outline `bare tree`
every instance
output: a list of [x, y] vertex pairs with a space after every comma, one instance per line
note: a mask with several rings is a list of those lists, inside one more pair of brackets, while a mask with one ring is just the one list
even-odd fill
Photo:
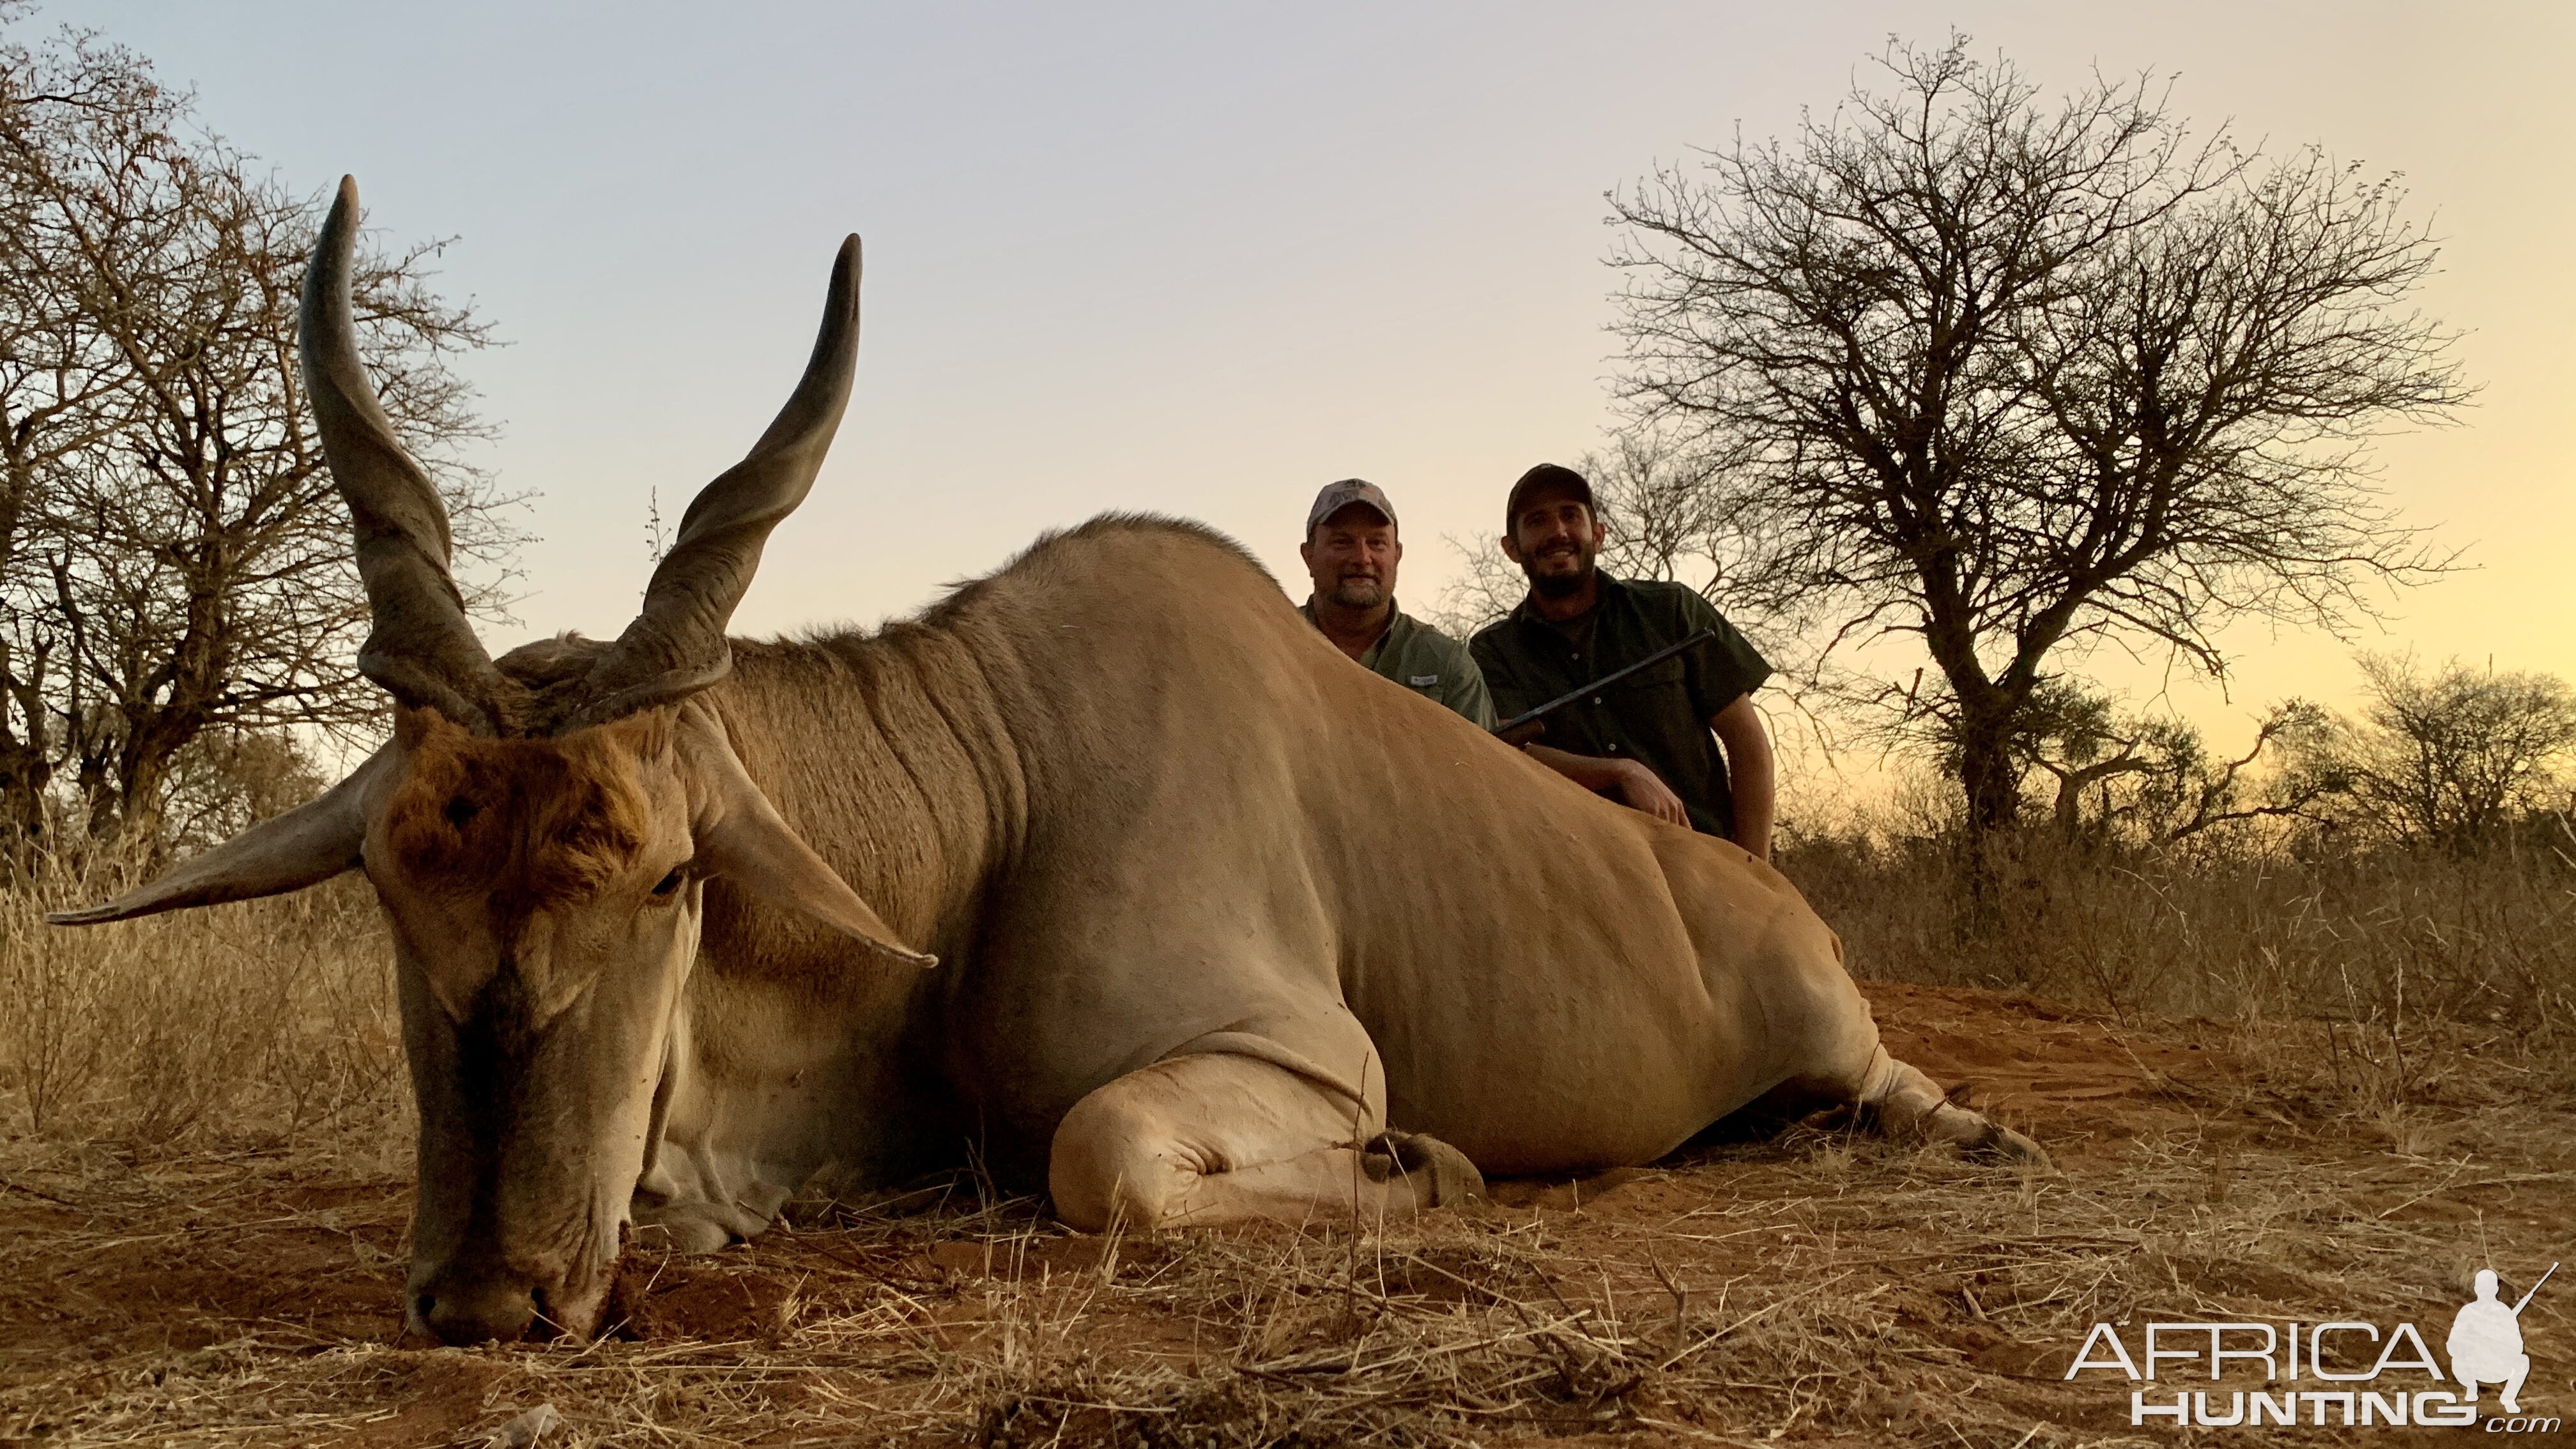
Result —
[[[85, 34], [0, 47], [0, 443], [0, 831], [24, 843], [65, 812], [86, 832], [156, 831], [179, 764], [203, 740], [187, 786], [193, 814], [206, 810], [206, 761], [242, 756], [242, 735], [289, 728], [366, 729], [381, 704], [348, 662], [368, 614], [347, 544], [348, 517], [334, 496], [305, 407], [293, 344], [296, 291], [320, 211], [193, 126], [189, 98], [162, 90], [143, 59]], [[448, 356], [488, 341], [484, 324], [427, 290], [434, 244], [371, 260], [357, 281], [368, 360], [395, 427], [438, 470], [467, 555], [493, 563], [515, 543], [489, 480], [461, 463], [456, 446], [483, 434]]]
[[2217, 675], [2227, 664], [2214, 630], [2245, 614], [2336, 623], [2369, 607], [2362, 584], [2413, 579], [2441, 567], [2377, 500], [2362, 446], [2391, 424], [2438, 417], [2465, 397], [2442, 331], [2403, 304], [2435, 259], [2423, 233], [2397, 218], [2398, 192], [2310, 155], [2269, 167], [2216, 139], [2193, 143], [2146, 80], [2094, 82], [2053, 105], [2009, 63], [1974, 61], [1958, 36], [1936, 51], [1895, 44], [1883, 59], [1884, 93], [1856, 87], [1847, 105], [1784, 142], [1736, 143], [1695, 171], [1665, 170], [1611, 199], [1623, 240], [1624, 395], [1642, 417], [1734, 460], [1710, 478], [1734, 527], [1765, 545], [1735, 597], [1817, 625], [1824, 655], [1891, 632], [1917, 636], [1938, 676], [1930, 689], [1881, 682], [1867, 692], [1918, 738], [1946, 742], [1977, 834], [2013, 824], [2022, 809], [2023, 738], [2059, 648], [2101, 640], [2172, 649]]
[[[11, 46], [0, 53], [0, 164], [9, 166], [10, 183], [0, 186], [0, 258], [7, 280], [0, 292], [0, 610], [0, 690], [0, 834], [22, 835], [41, 823], [56, 761], [49, 743], [50, 696], [65, 672], [61, 640], [51, 631], [26, 627], [32, 573], [44, 567], [44, 543], [53, 537], [47, 499], [39, 489], [68, 460], [101, 443], [115, 431], [117, 385], [85, 316], [53, 268], [26, 265], [45, 222], [44, 208], [33, 189], [16, 184], [21, 134], [36, 115], [131, 109], [134, 99], [130, 76]], [[26, 7], [0, 4], [0, 24], [22, 22]]]

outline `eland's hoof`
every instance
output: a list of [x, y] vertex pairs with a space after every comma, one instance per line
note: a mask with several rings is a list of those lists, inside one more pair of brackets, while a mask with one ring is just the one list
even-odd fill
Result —
[[1372, 1178], [1381, 1180], [1396, 1173], [1427, 1181], [1431, 1188], [1421, 1207], [1462, 1207], [1482, 1204], [1487, 1200], [1484, 1180], [1473, 1162], [1455, 1148], [1427, 1134], [1406, 1133], [1389, 1130], [1365, 1146], [1364, 1166]]
[[1979, 1140], [1967, 1145], [1967, 1150], [1973, 1155], [2043, 1173], [2053, 1173], [2055, 1169], [2049, 1154], [2030, 1137], [1990, 1121], [1986, 1134]]

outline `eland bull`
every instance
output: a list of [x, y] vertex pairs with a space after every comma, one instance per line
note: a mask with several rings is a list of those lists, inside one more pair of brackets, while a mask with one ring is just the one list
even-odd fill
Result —
[[450, 579], [448, 522], [429, 479], [392, 434], [358, 361], [348, 300], [356, 189], [344, 180], [301, 294], [301, 360], [332, 475], [350, 508], [374, 625], [358, 665], [396, 700], [394, 738], [328, 793], [63, 924], [96, 923], [295, 890], [363, 869], [390, 923], [406, 1055], [419, 1109], [418, 1196], [407, 1309], [413, 1327], [451, 1342], [597, 1329], [627, 1226], [703, 1251], [759, 1232], [804, 1184], [891, 1184], [982, 1149], [996, 1171], [1046, 1185], [1062, 1218], [1083, 1230], [1412, 1211], [1480, 1196], [1482, 1177], [1641, 1164], [1769, 1093], [1857, 1104], [1890, 1129], [2016, 1156], [2038, 1153], [1886, 1053], [1833, 935], [1782, 876], [1736, 847], [1594, 798], [1438, 705], [1350, 665], [1236, 545], [1185, 523], [1112, 516], [1048, 539], [907, 623], [794, 643], [729, 642], [723, 632], [771, 529], [805, 497], [844, 409], [855, 369], [859, 245], [843, 244], [808, 371], [755, 448], [696, 497], [633, 622], [613, 644], [564, 637], [488, 657]]

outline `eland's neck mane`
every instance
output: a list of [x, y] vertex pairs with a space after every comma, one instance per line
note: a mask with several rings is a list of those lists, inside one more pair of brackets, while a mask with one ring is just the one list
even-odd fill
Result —
[[1025, 829], [1026, 775], [1004, 719], [1016, 654], [966, 609], [880, 631], [789, 642], [735, 642], [731, 676], [705, 693], [745, 768], [792, 828], [910, 945], [942, 958], [927, 972], [883, 960], [803, 917], [759, 905], [721, 876], [708, 883], [683, 1066], [658, 1169], [646, 1191], [751, 1204], [762, 1217], [817, 1171], [851, 1189], [893, 1182], [950, 1161], [973, 1123], [961, 1117], [935, 1051], [942, 998], [974, 964], [976, 908], [990, 881], [1007, 869]]
[[999, 572], [962, 588], [918, 617], [880, 630], [778, 642], [733, 641], [732, 674], [704, 694], [747, 772], [793, 829], [877, 914], [903, 944], [941, 958], [928, 972], [893, 964], [806, 918], [759, 905], [722, 875], [708, 881], [680, 1075], [660, 1166], [642, 1195], [747, 1203], [764, 1213], [816, 1173], [843, 1188], [880, 1187], [959, 1160], [959, 1143], [999, 1130], [952, 1050], [959, 1024], [947, 1017], [1001, 961], [990, 915], [1016, 873], [1056, 846], [1066, 809], [1097, 808], [1101, 778], [1135, 766], [1133, 731], [1118, 723], [1132, 693], [1163, 687], [1154, 677], [1119, 685], [1110, 658], [1174, 623], [1153, 583], [1168, 576], [1192, 597], [1239, 589], [1276, 603], [1276, 587], [1241, 550], [1201, 528], [1152, 518], [1110, 517], [1041, 541]]
[[1045, 798], [1123, 748], [1074, 705], [1092, 680], [1075, 680], [1097, 648], [1082, 636], [1133, 622], [1101, 611], [1100, 569], [1133, 570], [1139, 541], [1159, 555], [1223, 559], [1245, 589], [1275, 595], [1278, 586], [1240, 546], [1200, 525], [1145, 515], [1105, 515], [1073, 530], [1045, 536], [1000, 571], [963, 586], [919, 616], [867, 635], [855, 632], [786, 642], [734, 642], [734, 674], [709, 694], [748, 770], [790, 822], [910, 944], [958, 960], [972, 944], [972, 913], [987, 883], [1020, 856], [1029, 839], [1032, 798]]
[[1025, 832], [1028, 790], [1023, 757], [1006, 721], [1017, 661], [1002, 632], [967, 610], [930, 622], [904, 622], [873, 635], [851, 634], [785, 643], [737, 643], [734, 674], [711, 698], [746, 767], [787, 820], [906, 941], [954, 962], [970, 949], [973, 909], [986, 883], [1016, 852]]

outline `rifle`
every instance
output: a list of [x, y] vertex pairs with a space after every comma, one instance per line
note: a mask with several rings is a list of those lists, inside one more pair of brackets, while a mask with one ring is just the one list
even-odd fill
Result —
[[1703, 628], [1676, 643], [1657, 650], [1633, 663], [1501, 723], [1492, 732], [1508, 744], [1519, 747], [1538, 739], [1545, 733], [1544, 716], [1716, 637], [1715, 630]]
[[2512, 1313], [2517, 1317], [2543, 1284], [2553, 1275], [2559, 1265], [2554, 1261], [2549, 1270], [2544, 1273], [2541, 1279], [2532, 1286], [2513, 1307]]

